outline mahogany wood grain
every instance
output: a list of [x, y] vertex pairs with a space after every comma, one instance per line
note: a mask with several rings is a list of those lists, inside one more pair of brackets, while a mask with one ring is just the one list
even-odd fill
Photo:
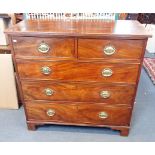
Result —
[[[28, 116], [28, 120], [34, 120], [51, 121], [68, 122], [77, 122], [78, 117], [77, 108], [74, 104], [68, 104], [58, 103], [60, 104], [54, 103], [50, 103], [42, 102], [41, 104], [39, 103], [32, 103], [26, 102], [26, 108]], [[50, 109], [51, 109], [55, 111], [55, 112], [54, 116], [51, 117], [47, 115], [47, 111]]]
[[[46, 59], [55, 58], [70, 58], [74, 57], [74, 38], [47, 38], [49, 37], [44, 38], [40, 37], [41, 38], [31, 37], [14, 37], [12, 38], [13, 42], [13, 45], [16, 59], [17, 58], [22, 58], [29, 57], [33, 57], [33, 59], [39, 59], [42, 57]], [[38, 49], [39, 45], [43, 42], [46, 43], [50, 48], [48, 52], [46, 53], [42, 53], [38, 51]]]
[[[135, 83], [137, 78], [138, 71], [139, 65], [127, 64], [111, 64], [109, 63], [107, 64], [103, 62], [82, 62], [78, 63], [77, 61], [63, 61], [59, 62], [41, 61], [31, 61], [17, 60], [19, 75], [21, 79], [42, 80], [40, 79], [49, 80], [55, 80], [76, 81], [84, 81], [88, 82], [90, 81], [103, 82], [107, 83], [108, 82], [129, 83]], [[104, 68], [109, 68], [113, 71], [113, 75], [109, 77], [106, 77], [102, 76], [102, 72]], [[48, 66], [51, 70], [51, 74], [47, 75], [45, 75], [41, 72], [41, 68], [45, 66]]]
[[[29, 82], [23, 81], [22, 83], [22, 87], [24, 94], [24, 99], [27, 100], [40, 100], [59, 101], [67, 101], [86, 102], [104, 102], [104, 103], [109, 105], [122, 104], [131, 105], [132, 103], [132, 98], [134, 93], [135, 87], [136, 86], [128, 85], [118, 85], [106, 84], [108, 85], [101, 83], [100, 84], [94, 83], [85, 83], [87, 82], [81, 83], [59, 83], [48, 81]], [[100, 95], [101, 91], [107, 91], [111, 94], [109, 98], [102, 98]], [[49, 88], [54, 91], [53, 95], [49, 96], [47, 96], [44, 92], [46, 88]]]
[[[132, 110], [131, 107], [125, 106], [106, 106], [101, 104], [97, 104], [98, 103], [94, 104], [82, 104], [79, 106], [78, 107], [78, 111], [80, 122], [83, 123], [83, 122], [86, 123], [99, 124], [112, 125], [129, 126], [130, 123], [131, 111]], [[108, 116], [107, 118], [100, 118], [99, 115], [100, 112], [105, 112], [109, 115]]]
[[[141, 68], [147, 41], [147, 38], [151, 36], [139, 22], [135, 21], [111, 21], [111, 22], [104, 20], [50, 20], [26, 20], [6, 30], [9, 37], [14, 64], [17, 75], [19, 88], [26, 115], [27, 125], [29, 130], [35, 130], [37, 125], [50, 124], [75, 125], [102, 127], [108, 127], [115, 130], [120, 130], [122, 136], [127, 136], [129, 132], [131, 115], [132, 115], [133, 107], [140, 75]], [[116, 51], [112, 56], [106, 56], [103, 52], [103, 47], [108, 44], [114, 44]], [[46, 54], [39, 53], [37, 50], [38, 45], [43, 41], [50, 46], [50, 51]], [[113, 72], [112, 76], [108, 77], [102, 77], [102, 70], [109, 67]], [[108, 90], [111, 96], [107, 99], [101, 99], [99, 93], [103, 90]], [[43, 90], [47, 87], [54, 90], [54, 94], [51, 96], [44, 95]], [[41, 72], [41, 68], [46, 66], [51, 68], [51, 74], [45, 75]], [[47, 109], [54, 109], [56, 113], [51, 117], [47, 116]], [[99, 112], [106, 112], [109, 116], [103, 120], [99, 116]]]
[[[79, 39], [78, 42], [78, 55], [79, 59], [100, 59], [106, 58], [113, 59], [111, 58], [124, 59], [140, 59], [141, 57], [141, 52], [143, 48], [144, 41], [142, 40], [126, 40], [116, 39], [118, 40], [112, 39]], [[106, 55], [104, 52], [104, 48], [108, 45], [112, 45], [115, 49], [116, 50], [114, 54], [112, 55]]]
[[[115, 125], [120, 125], [128, 126], [130, 121], [130, 118], [131, 108], [127, 106], [106, 106], [102, 104], [87, 104], [81, 103], [77, 104], [73, 103], [69, 104], [63, 103], [56, 104], [58, 103], [52, 102], [48, 103], [44, 102], [42, 104], [35, 102], [31, 103], [27, 102], [26, 107], [28, 114], [28, 120], [36, 120], [53, 122], [57, 121], [58, 122], [62, 122], [86, 124], [94, 124]], [[108, 116], [107, 118], [103, 119], [99, 117], [99, 113], [103, 111], [105, 112], [109, 115]], [[51, 117], [47, 115], [47, 110], [51, 109], [55, 111], [55, 114]]]
[[4, 31], [8, 34], [19, 36], [47, 36], [62, 36], [69, 37], [67, 36], [87, 37], [91, 37], [98, 38], [96, 37], [113, 38], [119, 37], [123, 38], [138, 39], [142, 39], [146, 38], [151, 37], [151, 35], [138, 21], [124, 20], [111, 21], [111, 22], [104, 20], [53, 20], [25, 20], [13, 26], [6, 30]]

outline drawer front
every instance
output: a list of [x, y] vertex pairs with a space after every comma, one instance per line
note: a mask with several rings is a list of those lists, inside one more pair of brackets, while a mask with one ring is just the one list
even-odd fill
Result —
[[76, 81], [84, 81], [89, 82], [87, 81], [107, 82], [113, 82], [134, 83], [136, 82], [139, 66], [138, 64], [105, 64], [100, 62], [96, 63], [80, 62], [81, 63], [70, 61], [52, 62], [48, 61], [28, 61], [18, 60], [17, 63], [19, 74], [21, 79], [32, 79], [36, 80], [38, 79], [51, 80], [55, 80]]
[[31, 102], [27, 102], [26, 104], [26, 108], [28, 119], [29, 120], [33, 120], [48, 121], [65, 122], [77, 122], [78, 115], [77, 114], [77, 108], [76, 106], [72, 104], [68, 104], [60, 103], [59, 104], [55, 103], [48, 103], [44, 102], [40, 103]]
[[93, 39], [79, 39], [78, 42], [78, 57], [81, 58], [89, 58], [91, 59], [95, 58], [99, 59], [106, 58], [110, 58], [127, 59], [139, 59], [141, 56], [143, 49], [144, 41], [142, 40], [111, 40]]
[[102, 104], [86, 104], [82, 103], [76, 104], [71, 104], [61, 103], [57, 104], [56, 102], [54, 103], [45, 103], [28, 102], [27, 104], [26, 102], [26, 107], [28, 118], [28, 120], [35, 120], [51, 122], [61, 122], [72, 123], [83, 124], [102, 125], [123, 125], [121, 126], [129, 125], [131, 113], [131, 109], [130, 107], [122, 106], [106, 106]]
[[130, 107], [122, 106], [106, 106], [102, 104], [82, 104], [79, 106], [78, 107], [79, 121], [82, 123], [88, 123], [100, 125], [104, 124], [105, 125], [117, 125], [128, 126], [130, 121], [131, 113], [131, 109]]
[[70, 38], [45, 38], [27, 37], [13, 37], [13, 46], [15, 54], [15, 55], [17, 58], [24, 57], [31, 57], [35, 58], [46, 57], [50, 58], [50, 57], [54, 58], [69, 57], [73, 57], [74, 55], [74, 39]]
[[39, 82], [22, 82], [22, 87], [25, 101], [26, 100], [41, 100], [62, 101], [67, 101], [88, 102], [105, 102], [105, 103], [114, 105], [115, 104], [124, 104], [131, 105], [135, 89], [135, 87], [134, 86], [126, 85], [118, 85], [120, 86], [115, 85], [95, 84], [89, 83], [85, 84], [75, 83], [60, 83], [41, 81], [37, 81]]

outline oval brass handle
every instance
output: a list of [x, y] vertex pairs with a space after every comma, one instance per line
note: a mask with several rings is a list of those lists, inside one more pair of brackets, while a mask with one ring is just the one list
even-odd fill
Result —
[[50, 88], [46, 88], [45, 90], [44, 88], [45, 95], [50, 96], [54, 94], [54, 91], [51, 89]]
[[106, 46], [105, 46], [103, 50], [106, 55], [113, 55], [114, 54], [116, 50], [114, 46], [112, 45], [108, 45]]
[[49, 117], [51, 117], [55, 115], [55, 110], [53, 109], [48, 109], [47, 112], [46, 112]]
[[103, 112], [100, 112], [98, 116], [100, 117], [98, 118], [104, 119], [108, 118], [108, 114], [106, 112], [102, 111]]
[[102, 76], [107, 77], [108, 77], [112, 76], [113, 72], [110, 68], [106, 68], [102, 70]]
[[105, 99], [110, 97], [110, 92], [108, 91], [101, 91], [100, 94], [101, 97]]
[[51, 69], [49, 67], [45, 66], [41, 68], [41, 72], [46, 75], [49, 75], [51, 73]]
[[39, 44], [41, 45], [38, 46], [38, 51], [42, 53], [47, 53], [50, 49], [49, 45], [43, 42]]

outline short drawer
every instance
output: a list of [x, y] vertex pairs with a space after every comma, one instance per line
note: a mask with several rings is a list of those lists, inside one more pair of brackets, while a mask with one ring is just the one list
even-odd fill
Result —
[[68, 104], [62, 103], [56, 104], [58, 103], [40, 102], [26, 102], [26, 108], [28, 119], [29, 120], [37, 120], [51, 122], [49, 121], [58, 122], [68, 122], [73, 123], [77, 122], [78, 119], [77, 108], [74, 104]]
[[58, 122], [83, 124], [102, 125], [119, 125], [124, 126], [129, 125], [131, 114], [131, 108], [127, 106], [106, 106], [103, 104], [83, 104], [85, 103], [74, 104], [68, 103], [70, 104], [62, 103], [62, 102], [58, 104], [55, 102], [44, 102], [40, 103], [34, 102], [27, 102], [26, 104], [26, 108], [28, 119], [29, 120], [35, 120], [47, 122]]
[[78, 106], [79, 122], [81, 123], [85, 123], [97, 125], [114, 125], [129, 126], [130, 119], [131, 115], [131, 107], [125, 106], [106, 106], [102, 104], [81, 104]]
[[108, 83], [106, 82], [131, 83], [135, 83], [137, 79], [138, 72], [139, 66], [138, 64], [124, 64], [118, 63], [114, 64], [110, 63], [94, 62], [86, 62], [66, 61], [55, 62], [45, 61], [29, 61], [19, 60], [18, 59], [17, 64], [19, 75], [21, 79], [28, 79], [41, 80], [39, 79], [46, 80], [53, 80], [74, 81], [83, 81], [90, 82], [88, 81], [104, 82]]
[[109, 85], [104, 84], [90, 83], [63, 83], [59, 83], [47, 81], [29, 82], [23, 81], [22, 84], [23, 93], [25, 101], [26, 100], [39, 100], [60, 101], [66, 101], [87, 102], [104, 102], [104, 103], [109, 105], [122, 104], [131, 105], [132, 103], [133, 96], [135, 91], [135, 87], [131, 85], [113, 85], [107, 84]]
[[78, 42], [78, 57], [82, 59], [82, 58], [87, 59], [87, 58], [92, 59], [112, 58], [125, 59], [139, 59], [141, 56], [143, 51], [144, 41], [142, 40], [113, 40], [95, 39], [79, 39]]
[[47, 38], [29, 37], [13, 37], [13, 45], [14, 51], [16, 58], [26, 57], [41, 58], [39, 57], [57, 58], [61, 58], [61, 57], [65, 58], [69, 58], [74, 56], [74, 39], [72, 38]]

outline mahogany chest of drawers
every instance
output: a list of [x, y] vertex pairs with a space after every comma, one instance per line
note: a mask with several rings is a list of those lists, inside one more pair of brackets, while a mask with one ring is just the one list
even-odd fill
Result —
[[134, 104], [140, 73], [142, 63], [147, 40], [150, 36], [145, 30], [141, 24], [136, 21], [120, 21], [88, 20], [72, 20], [68, 21], [58, 20], [53, 20], [49, 21], [43, 20], [26, 20], [10, 28], [6, 32], [9, 37], [10, 43], [12, 47], [12, 53], [16, 71], [20, 92], [24, 106], [28, 128], [28, 129], [35, 130], [37, 125], [50, 124], [77, 125], [86, 126], [107, 127], [116, 130], [120, 130], [121, 135], [127, 136], [129, 132], [131, 116]]

